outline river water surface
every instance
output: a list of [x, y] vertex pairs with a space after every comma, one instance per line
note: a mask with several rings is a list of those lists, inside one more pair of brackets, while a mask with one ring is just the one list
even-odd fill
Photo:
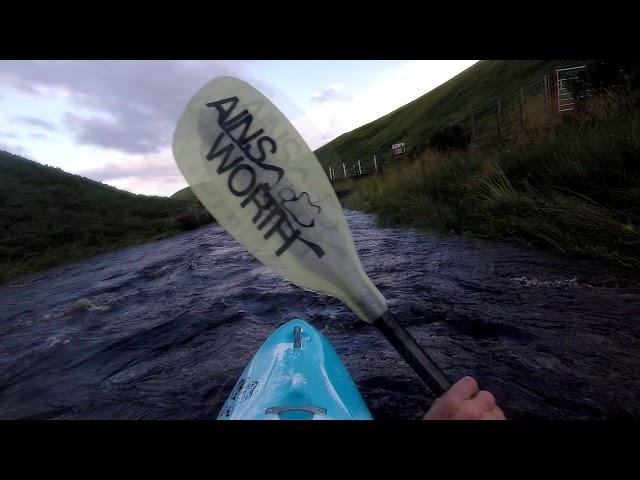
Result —
[[[164, 240], [105, 254], [75, 264], [26, 277], [0, 287], [0, 419], [214, 419], [248, 361], [275, 327], [297, 316], [315, 325], [330, 340], [350, 371], [374, 417], [384, 419], [420, 419], [434, 399], [400, 357], [374, 328], [362, 322], [337, 300], [297, 288], [257, 262], [218, 225], [211, 225]], [[599, 419], [640, 418], [640, 273], [609, 267], [598, 262], [511, 244], [425, 234], [409, 230], [378, 227], [374, 217], [356, 211], [346, 213], [365, 270], [387, 299], [397, 318], [409, 329], [452, 379], [471, 374], [494, 393], [510, 419]]]

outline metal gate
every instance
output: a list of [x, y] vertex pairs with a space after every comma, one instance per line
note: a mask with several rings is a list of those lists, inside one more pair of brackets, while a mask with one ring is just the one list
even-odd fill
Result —
[[574, 109], [576, 104], [576, 101], [571, 91], [567, 87], [569, 81], [578, 78], [578, 73], [586, 69], [585, 65], [580, 66], [560, 69], [556, 69], [557, 87], [557, 98], [558, 112], [562, 113], [570, 111]]

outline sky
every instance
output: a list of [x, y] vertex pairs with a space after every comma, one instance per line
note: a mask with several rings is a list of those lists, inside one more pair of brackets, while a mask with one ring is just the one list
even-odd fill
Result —
[[378, 118], [425, 94], [472, 65], [476, 60], [362, 61], [330, 60], [189, 61], [80, 61], [0, 60], [0, 149], [132, 192], [153, 195], [170, 195], [187, 185], [176, 165], [171, 152], [171, 140], [177, 120], [192, 96], [205, 84], [216, 76], [229, 75], [248, 81], [274, 102], [297, 127], [311, 148], [315, 149], [340, 135]]

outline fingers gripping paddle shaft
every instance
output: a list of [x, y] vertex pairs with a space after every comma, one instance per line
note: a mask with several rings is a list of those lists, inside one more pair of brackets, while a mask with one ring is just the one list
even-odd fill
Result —
[[381, 332], [389, 342], [400, 354], [436, 396], [440, 396], [449, 389], [450, 383], [444, 374], [428, 355], [417, 343], [413, 338], [395, 319], [388, 310], [384, 315], [375, 321], [374, 324]]
[[391, 317], [386, 300], [364, 272], [342, 209], [334, 190], [317, 158], [295, 128], [278, 108], [257, 90], [247, 83], [232, 77], [217, 77], [202, 87], [190, 101], [177, 124], [173, 140], [173, 155], [180, 170], [201, 203], [230, 234], [262, 263], [300, 287], [339, 298], [367, 323], [375, 324], [435, 393], [440, 393], [449, 385], [444, 376], [408, 333]]

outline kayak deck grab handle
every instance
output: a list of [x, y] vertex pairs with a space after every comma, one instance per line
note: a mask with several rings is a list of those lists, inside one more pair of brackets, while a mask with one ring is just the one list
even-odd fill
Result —
[[298, 349], [301, 348], [301, 330], [302, 330], [300, 326], [296, 326], [294, 329], [294, 349]]
[[277, 414], [293, 410], [309, 412], [310, 413], [322, 415], [326, 414], [326, 409], [321, 407], [307, 406], [283, 406], [281, 407], [270, 407], [265, 410], [265, 414]]

